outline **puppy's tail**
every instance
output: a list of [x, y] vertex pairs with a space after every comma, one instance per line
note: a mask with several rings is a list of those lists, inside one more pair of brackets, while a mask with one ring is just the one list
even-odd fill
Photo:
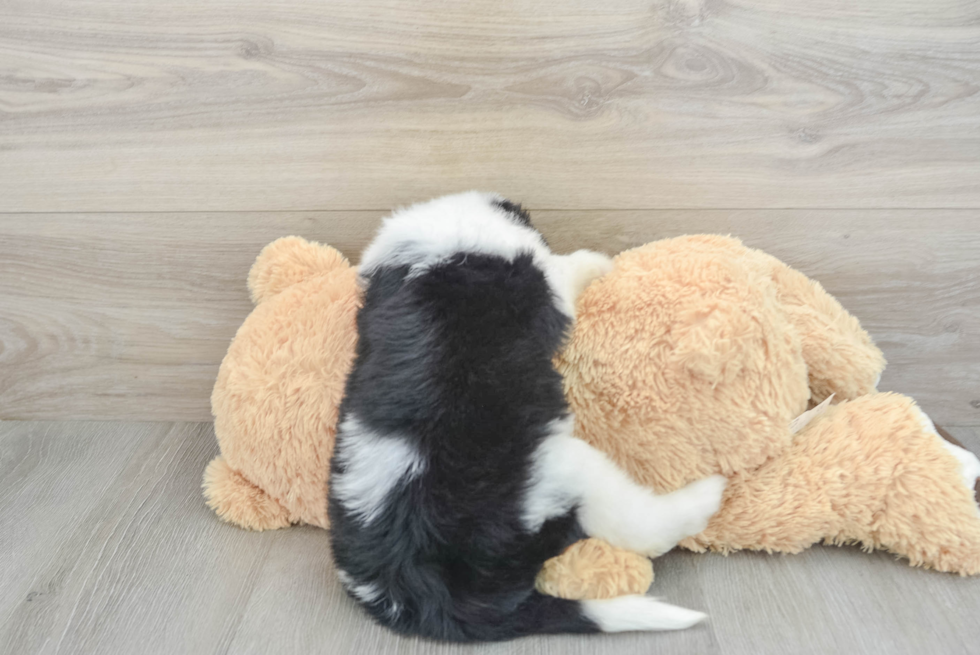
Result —
[[535, 592], [513, 612], [502, 619], [490, 620], [485, 616], [457, 617], [466, 640], [485, 641], [497, 641], [537, 634], [612, 632], [632, 631], [677, 630], [693, 626], [706, 618], [705, 614], [664, 603], [652, 597], [633, 595], [604, 600], [573, 601], [545, 595]]

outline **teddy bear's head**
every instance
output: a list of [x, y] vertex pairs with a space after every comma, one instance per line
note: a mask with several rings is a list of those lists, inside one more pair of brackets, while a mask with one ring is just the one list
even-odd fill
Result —
[[707, 234], [657, 241], [616, 256], [614, 271], [592, 284], [578, 301], [576, 323], [570, 342], [555, 362], [565, 379], [566, 394], [576, 415], [577, 434], [610, 455], [638, 481], [662, 492], [717, 472], [727, 475], [753, 467], [787, 447], [790, 421], [806, 409], [811, 394], [800, 338], [763, 261], [736, 239]]
[[211, 399], [216, 434], [222, 454], [210, 464], [205, 479], [205, 494], [210, 505], [225, 519], [252, 529], [269, 529], [300, 522], [327, 527], [326, 499], [330, 457], [332, 453], [339, 405], [357, 342], [355, 321], [360, 299], [355, 270], [336, 249], [294, 237], [285, 237], [266, 246], [249, 272], [248, 286], [256, 307], [240, 327], [221, 365]]

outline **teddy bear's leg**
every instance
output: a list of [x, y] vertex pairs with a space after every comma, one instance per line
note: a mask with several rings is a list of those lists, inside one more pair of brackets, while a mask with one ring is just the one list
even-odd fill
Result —
[[973, 492], [980, 465], [975, 455], [946, 443], [911, 399], [897, 394], [875, 393], [833, 407], [795, 436], [789, 450], [755, 470], [732, 477], [720, 512], [713, 518], [704, 532], [681, 544], [694, 550], [710, 549], [725, 552], [741, 549], [797, 552], [817, 542], [861, 544], [866, 549], [883, 548], [907, 558], [914, 565], [967, 574], [980, 574], [980, 508]]
[[259, 531], [290, 526], [289, 514], [279, 503], [260, 488], [252, 484], [230, 466], [223, 457], [218, 456], [208, 466], [205, 471], [203, 485], [204, 493], [207, 503], [218, 515], [221, 519], [238, 525], [245, 528]]
[[980, 460], [972, 453], [943, 439], [927, 415], [913, 404], [908, 412], [918, 424], [917, 439], [909, 445], [903, 468], [888, 494], [886, 508], [874, 525], [874, 536], [882, 546], [909, 559], [913, 565], [973, 575], [980, 574], [980, 507], [976, 499], [977, 480], [980, 476]]
[[603, 453], [585, 442], [572, 436], [572, 420], [566, 420], [556, 426], [553, 435], [544, 441], [535, 453], [534, 480], [528, 492], [524, 510], [524, 520], [529, 529], [536, 530], [548, 519], [561, 515], [575, 507], [582, 527], [589, 536], [601, 538], [618, 547], [656, 557], [673, 548], [680, 540], [703, 530], [711, 516], [717, 511], [727, 480], [722, 476], [716, 475], [697, 481], [669, 494], [659, 495], [635, 482]]
[[801, 338], [804, 359], [807, 364], [812, 401], [820, 402], [833, 393], [838, 401], [852, 399], [875, 391], [886, 363], [884, 357], [855, 317], [848, 313], [841, 304], [818, 283], [770, 256], [760, 253], [770, 268], [770, 275], [777, 288], [778, 296]]

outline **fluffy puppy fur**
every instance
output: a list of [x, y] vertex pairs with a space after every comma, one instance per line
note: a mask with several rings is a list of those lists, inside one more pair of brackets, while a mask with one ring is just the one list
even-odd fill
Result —
[[403, 210], [388, 218], [364, 254], [359, 271], [366, 289], [358, 320], [359, 344], [341, 407], [328, 504], [334, 557], [343, 586], [377, 621], [399, 632], [450, 641], [501, 640], [532, 634], [686, 628], [705, 616], [640, 595], [593, 601], [573, 601], [539, 594], [534, 588], [535, 576], [545, 561], [586, 535], [653, 556], [669, 550], [681, 539], [701, 531], [719, 505], [725, 479], [707, 478], [664, 497], [636, 485], [602, 453], [572, 436], [573, 421], [563, 396], [562, 381], [552, 364], [573, 319], [575, 299], [588, 283], [612, 267], [607, 257], [583, 250], [564, 257], [552, 254], [522, 208], [495, 195], [474, 192], [441, 198]]

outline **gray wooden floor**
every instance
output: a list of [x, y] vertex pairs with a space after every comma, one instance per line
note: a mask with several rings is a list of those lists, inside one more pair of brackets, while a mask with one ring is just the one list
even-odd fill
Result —
[[[744, 553], [729, 557], [673, 552], [657, 560], [653, 594], [711, 613], [709, 622], [687, 632], [539, 638], [486, 646], [447, 646], [398, 637], [372, 624], [343, 594], [331, 567], [326, 532], [308, 527], [253, 534], [219, 522], [203, 504], [198, 487], [203, 466], [217, 451], [210, 423], [4, 422], [0, 424], [0, 653], [233, 653], [430, 654], [441, 653], [695, 653], [699, 654], [830, 653], [977, 653], [980, 648], [980, 581], [913, 569], [883, 553], [867, 555], [854, 548], [817, 547], [797, 557]], [[980, 430], [959, 427], [950, 431], [970, 448], [980, 449]]]

